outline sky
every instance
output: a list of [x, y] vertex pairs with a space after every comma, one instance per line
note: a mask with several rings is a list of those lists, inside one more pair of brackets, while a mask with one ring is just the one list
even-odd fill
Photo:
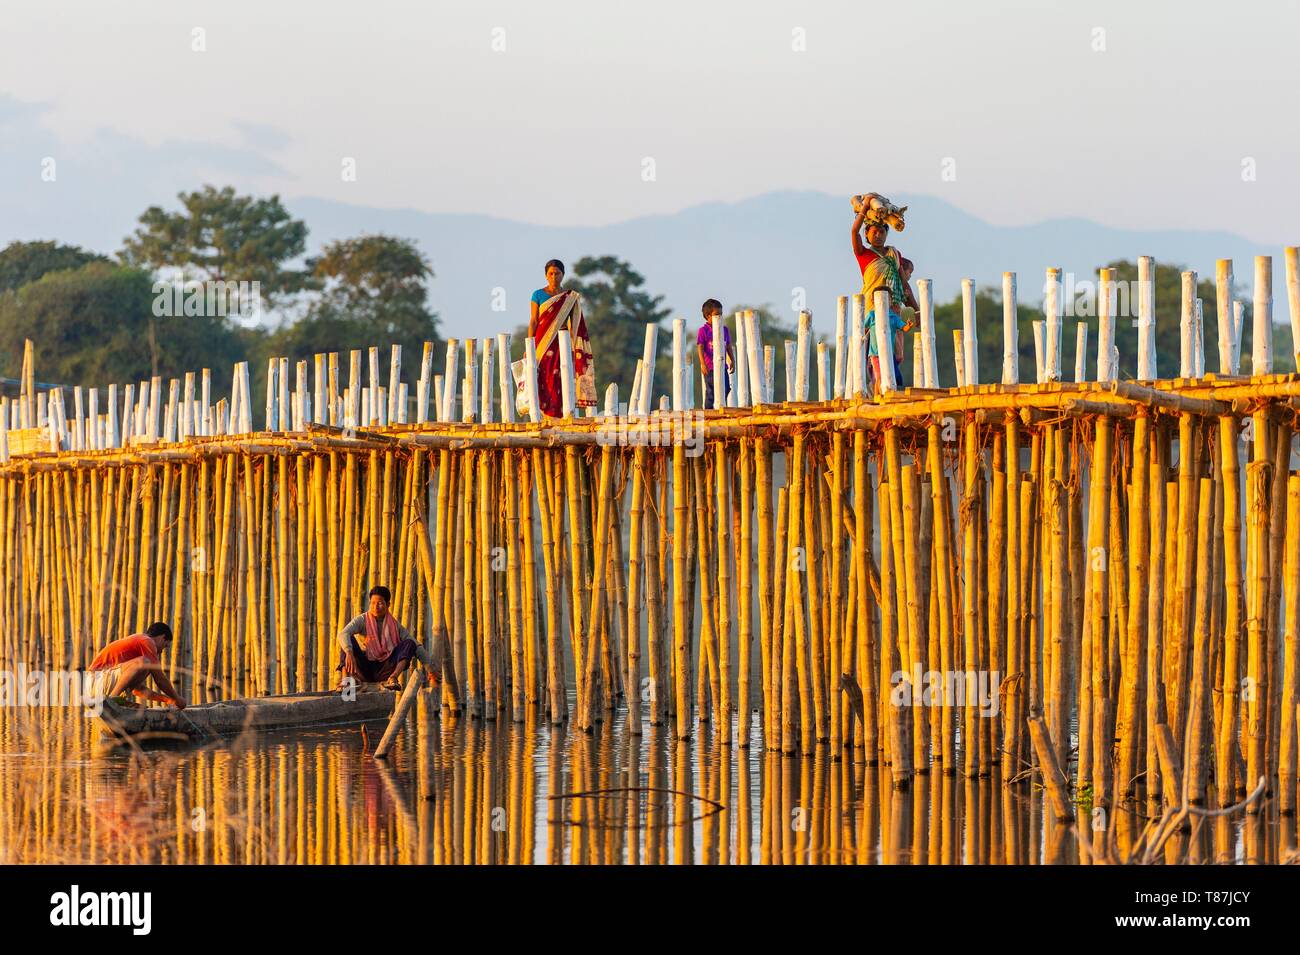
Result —
[[121, 235], [143, 208], [207, 181], [249, 191], [430, 212], [483, 213], [532, 223], [600, 225], [783, 189], [930, 193], [997, 225], [1075, 216], [1128, 228], [1224, 228], [1259, 242], [1295, 244], [1300, 210], [1300, 125], [1293, 120], [1300, 64], [1293, 50], [1300, 23], [1297, 3], [1105, 2], [735, 2], [416, 2], [336, 0], [139, 0], [110, 4], [97, 0], [0, 0], [0, 242], [36, 228], [67, 241], [101, 236], [86, 224], [107, 216]]

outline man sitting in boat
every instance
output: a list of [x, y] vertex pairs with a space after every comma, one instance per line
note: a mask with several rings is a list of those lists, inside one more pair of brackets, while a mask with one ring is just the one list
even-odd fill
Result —
[[92, 660], [89, 671], [95, 675], [92, 684], [94, 694], [101, 699], [116, 698], [144, 690], [146, 682], [152, 680], [160, 693], [175, 704], [178, 709], [185, 709], [186, 703], [173, 687], [160, 662], [161, 654], [172, 644], [173, 636], [170, 627], [164, 622], [155, 622], [148, 627], [145, 633], [128, 636], [109, 643]]
[[[401, 690], [399, 678], [417, 655], [417, 644], [406, 629], [388, 611], [392, 595], [387, 587], [378, 584], [369, 591], [370, 610], [353, 618], [337, 636], [342, 655], [338, 668], [344, 672], [337, 689], [343, 689], [348, 676], [362, 682], [371, 683], [384, 682], [384, 689]], [[437, 676], [431, 669], [430, 675], [437, 683]]]

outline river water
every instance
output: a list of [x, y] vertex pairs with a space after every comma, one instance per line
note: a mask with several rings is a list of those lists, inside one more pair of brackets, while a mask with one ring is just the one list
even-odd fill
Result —
[[[1130, 852], [1148, 819], [1127, 811], [1110, 820], [1083, 806], [1078, 824], [1059, 824], [1046, 809], [1042, 791], [1028, 783], [1004, 786], [998, 776], [973, 781], [936, 772], [917, 777], [907, 792], [892, 789], [888, 772], [865, 764], [859, 751], [831, 761], [824, 747], [808, 759], [722, 745], [704, 727], [688, 742], [646, 722], [641, 737], [628, 736], [618, 713], [587, 735], [542, 724], [441, 718], [421, 701], [387, 762], [368, 756], [384, 723], [238, 738], [185, 748], [107, 749], [83, 714], [65, 709], [0, 710], [0, 863], [514, 864], [527, 863], [648, 864], [1000, 864], [1083, 863]], [[1191, 831], [1177, 830], [1150, 857], [1155, 862], [1280, 862], [1295, 857], [1295, 819], [1276, 819], [1271, 800], [1260, 814], [1195, 819]]]

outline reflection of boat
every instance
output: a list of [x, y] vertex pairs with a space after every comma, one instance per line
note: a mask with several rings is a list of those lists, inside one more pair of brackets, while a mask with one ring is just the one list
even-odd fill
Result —
[[103, 734], [122, 740], [144, 741], [149, 739], [168, 740], [231, 736], [244, 732], [339, 724], [386, 717], [392, 713], [397, 693], [374, 686], [360, 686], [350, 700], [337, 691], [308, 692], [278, 696], [238, 699], [191, 706], [185, 709], [136, 707], [105, 700], [98, 718]]

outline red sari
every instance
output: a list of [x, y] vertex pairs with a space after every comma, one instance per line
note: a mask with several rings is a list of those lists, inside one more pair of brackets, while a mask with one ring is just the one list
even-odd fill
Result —
[[573, 290], [562, 290], [539, 305], [535, 337], [537, 354], [538, 404], [542, 413], [551, 417], [560, 417], [563, 413], [559, 337], [559, 331], [568, 330], [571, 338], [575, 381], [575, 402], [577, 408], [595, 407], [594, 362], [579, 293]]

